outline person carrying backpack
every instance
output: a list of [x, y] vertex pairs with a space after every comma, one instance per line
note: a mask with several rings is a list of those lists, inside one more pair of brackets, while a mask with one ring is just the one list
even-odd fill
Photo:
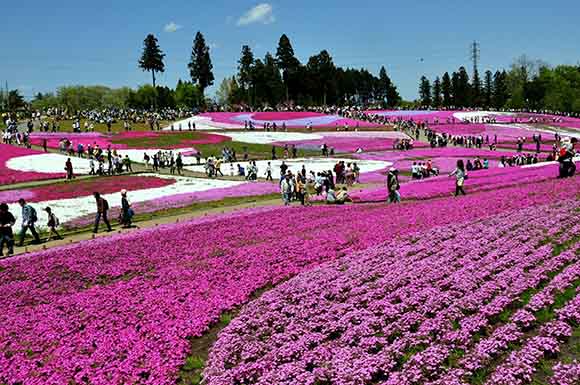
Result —
[[97, 206], [97, 211], [93, 233], [97, 234], [99, 225], [101, 218], [107, 227], [108, 232], [112, 231], [112, 229], [107, 216], [109, 208], [109, 205], [106, 199], [102, 198], [99, 192], [94, 192], [93, 195], [95, 198]]
[[29, 229], [34, 238], [33, 244], [40, 244], [41, 242], [38, 234], [35, 228], [35, 224], [38, 219], [36, 210], [31, 206], [27, 204], [25, 200], [21, 198], [18, 202], [22, 208], [22, 225], [18, 247], [22, 247], [23, 246], [25, 235], [28, 229]]
[[59, 220], [56, 216], [52, 211], [50, 207], [47, 207], [43, 210], [47, 212], [48, 218], [47, 226], [49, 229], [49, 235], [47, 241], [51, 241], [53, 234], [56, 236], [56, 239], [61, 240], [64, 238], [58, 233], [57, 228], [60, 224]]
[[14, 241], [12, 227], [16, 221], [14, 217], [10, 212], [7, 203], [1, 203], [0, 206], [0, 257], [4, 256], [3, 253], [4, 245], [6, 242], [7, 250], [8, 257], [14, 253], [13, 248]]

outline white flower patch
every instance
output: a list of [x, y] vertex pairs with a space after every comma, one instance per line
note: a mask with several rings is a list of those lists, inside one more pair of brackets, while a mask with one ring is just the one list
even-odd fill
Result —
[[[392, 166], [392, 162], [368, 160], [357, 160], [342, 158], [297, 158], [299, 159], [277, 160], [270, 160], [256, 161], [256, 165], [258, 169], [258, 178], [265, 178], [267, 165], [270, 161], [272, 169], [272, 175], [274, 179], [279, 179], [281, 175], [280, 167], [283, 161], [289, 166], [289, 170], [296, 175], [301, 170], [304, 165], [308, 174], [312, 170], [316, 173], [324, 171], [333, 170], [336, 163], [343, 160], [346, 164], [356, 162], [359, 168], [361, 173], [379, 171]], [[197, 172], [205, 172], [204, 165], [194, 166], [185, 166], [186, 169]], [[247, 171], [249, 162], [232, 163], [234, 170], [237, 176], [237, 163]], [[230, 175], [230, 163], [221, 165], [221, 170], [224, 175]]]
[[469, 111], [467, 112], [457, 112], [453, 113], [453, 116], [457, 119], [462, 120], [462, 121], [467, 119], [478, 118], [488, 117], [493, 115], [497, 115], [498, 116], [500, 115], [509, 116], [513, 114], [509, 113], [485, 111]]
[[243, 132], [222, 132], [221, 134], [232, 138], [233, 141], [252, 144], [269, 144], [277, 142], [307, 141], [310, 140], [318, 140], [323, 138], [322, 134], [317, 134], [294, 132], [275, 132], [253, 131], [245, 131]]
[[[143, 176], [153, 176], [166, 179], [175, 179], [176, 183], [166, 186], [156, 188], [131, 191], [128, 192], [128, 198], [131, 203], [145, 202], [161, 198], [184, 193], [200, 192], [214, 189], [232, 187], [246, 183], [246, 182], [173, 176], [168, 176], [153, 174], [143, 174]], [[37, 226], [41, 228], [45, 227], [48, 220], [47, 214], [43, 209], [49, 205], [55, 214], [59, 219], [62, 224], [90, 214], [96, 213], [96, 204], [93, 196], [82, 196], [84, 197], [48, 201], [36, 202], [30, 204], [36, 208], [39, 219]], [[119, 192], [101, 195], [108, 201], [111, 208], [121, 206], [121, 196]], [[12, 204], [8, 206], [19, 222], [18, 218], [21, 214], [21, 207], [17, 204]], [[119, 191], [123, 189], [123, 185], [119, 185]]]
[[210, 117], [202, 116], [194, 116], [186, 119], [174, 122], [173, 124], [163, 128], [164, 131], [171, 131], [171, 127], [173, 126], [174, 131], [178, 131], [181, 124], [181, 130], [184, 131], [190, 130], [188, 125], [191, 121], [192, 127], [195, 122], [195, 129], [199, 131], [223, 130], [228, 129], [239, 129], [243, 126], [236, 124], [232, 124], [217, 122], [213, 121]]
[[[46, 154], [39, 154], [17, 157], [11, 159], [6, 162], [6, 167], [13, 170], [26, 172], [49, 173], [65, 173], [65, 164], [69, 156], [64, 155], [48, 153]], [[70, 157], [73, 167], [74, 174], [88, 174], [90, 171], [90, 164], [89, 160], [84, 158]]]
[[325, 137], [354, 138], [370, 138], [393, 139], [409, 139], [408, 135], [402, 132], [398, 131], [335, 131], [333, 132], [320, 132], [319, 134]]
[[[160, 151], [164, 153], [168, 152], [172, 152], [175, 156], [179, 153], [190, 153], [196, 150], [190, 146], [190, 148], [170, 149], [119, 149], [115, 151], [124, 158], [127, 154], [131, 160], [136, 162], [143, 163], [144, 161], [144, 154], [146, 153], [151, 158]], [[149, 161], [152, 163], [152, 160]]]

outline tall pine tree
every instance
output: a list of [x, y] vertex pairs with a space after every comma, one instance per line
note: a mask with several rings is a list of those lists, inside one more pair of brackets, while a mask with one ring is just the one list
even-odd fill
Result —
[[158, 40], [153, 34], [149, 34], [144, 41], [144, 47], [143, 52], [141, 58], [138, 63], [140, 68], [144, 71], [151, 72], [152, 76], [152, 82], [154, 89], [156, 86], [156, 81], [155, 72], [164, 72], [165, 66], [163, 61], [165, 56], [162, 52], [158, 44]]
[[477, 107], [481, 106], [482, 100], [481, 101], [482, 87], [482, 83], [477, 69], [475, 69], [474, 72], [472, 80], [471, 89], [471, 106]]
[[457, 107], [461, 107], [460, 98], [459, 74], [457, 72], [453, 72], [451, 76], [451, 88], [452, 102], [452, 106]]
[[191, 57], [191, 60], [188, 66], [192, 81], [198, 85], [202, 93], [202, 95], [207, 87], [213, 85], [214, 76], [212, 71], [213, 67], [210, 56], [209, 49], [202, 34], [198, 31], [194, 39]]
[[252, 103], [250, 90], [253, 82], [252, 74], [252, 70], [254, 63], [254, 56], [249, 46], [243, 45], [240, 59], [238, 62], [238, 79], [240, 83], [241, 87], [245, 92], [246, 98], [246, 102], [250, 104]]
[[441, 82], [438, 76], [436, 78], [433, 83], [433, 87], [432, 94], [433, 92], [432, 101], [433, 106], [437, 108], [441, 107], [442, 103], [442, 96], [441, 98], [442, 93], [442, 89]]
[[299, 60], [294, 56], [294, 51], [289, 39], [284, 33], [280, 38], [278, 46], [276, 55], [277, 61], [277, 65], [283, 72], [283, 79], [285, 90], [286, 101], [289, 101], [289, 97], [290, 81], [294, 78], [298, 68], [300, 64]]
[[441, 83], [442, 95], [443, 98], [442, 103], [444, 107], [450, 107], [452, 104], [452, 90], [451, 79], [448, 72], [445, 72], [442, 77]]
[[332, 87], [336, 68], [330, 55], [325, 49], [317, 55], [310, 57], [307, 67], [308, 72], [312, 79], [318, 87], [317, 94], [323, 97], [321, 101], [324, 106], [326, 104], [328, 93]]
[[493, 86], [493, 106], [498, 109], [505, 107], [507, 102], [509, 98], [507, 84], [507, 74], [505, 70], [501, 72], [497, 70], [494, 75]]
[[491, 71], [487, 70], [485, 73], [484, 79], [483, 92], [483, 103], [486, 108], [488, 108], [492, 106], [493, 89], [493, 75]]
[[419, 90], [420, 102], [423, 107], [429, 107], [431, 104], [431, 86], [429, 80], [424, 76], [422, 76], [420, 80]]
[[469, 81], [469, 76], [464, 66], [459, 68], [458, 75], [458, 79], [456, 95], [456, 106], [461, 107], [467, 107], [472, 104], [471, 97], [471, 87]]

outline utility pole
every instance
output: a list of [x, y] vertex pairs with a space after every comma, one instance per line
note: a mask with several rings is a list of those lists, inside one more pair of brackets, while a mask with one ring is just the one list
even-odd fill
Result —
[[478, 42], [474, 40], [472, 44], [470, 46], [470, 58], [473, 64], [473, 74], [478, 73], [478, 65], [480, 57], [480, 46]]

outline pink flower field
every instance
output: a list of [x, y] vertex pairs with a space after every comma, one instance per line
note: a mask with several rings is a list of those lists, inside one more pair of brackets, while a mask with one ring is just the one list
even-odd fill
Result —
[[[569, 225], [580, 219], [576, 199], [495, 215], [482, 220], [438, 227], [324, 264], [285, 283], [245, 307], [237, 318], [222, 332], [213, 348], [204, 375], [208, 385], [245, 384], [390, 384], [450, 384], [473, 383], [474, 377], [486, 379], [485, 384], [524, 384], [534, 373], [534, 368], [545, 355], [559, 353], [559, 348], [572, 334], [572, 329], [580, 325], [580, 243], [556, 250], [549, 235], [565, 232]], [[553, 320], [544, 321], [545, 311], [553, 314]]]
[[341, 127], [348, 124], [351, 128], [358, 127], [378, 127], [378, 125], [351, 119], [347, 119], [337, 115], [330, 115], [312, 112], [260, 112], [254, 113], [248, 112], [240, 113], [220, 112], [200, 113], [201, 117], [209, 118], [214, 122], [236, 126], [240, 128], [244, 128], [244, 122], [251, 121], [256, 127], [256, 129], [262, 129], [264, 123], [276, 123], [280, 130], [283, 123], [288, 128], [303, 128], [310, 124], [315, 128], [330, 128]]
[[[270, 194], [279, 193], [279, 188], [276, 184], [256, 182], [257, 183], [246, 183], [231, 187], [217, 188], [205, 191], [199, 191], [170, 195], [162, 198], [141, 202], [134, 203], [132, 206], [136, 213], [142, 214], [184, 207], [195, 203], [215, 201], [220, 201], [227, 198], [235, 198], [259, 196]], [[88, 226], [94, 222], [94, 215], [89, 215], [70, 221], [63, 225], [68, 228], [78, 228]], [[117, 217], [121, 211], [118, 207], [111, 208], [111, 217]]]
[[[501, 376], [516, 375], [521, 362], [533, 362], [538, 348], [555, 350], [577, 320], [577, 302], [562, 301], [557, 290], [573, 286], [578, 273], [571, 234], [577, 231], [578, 212], [573, 210], [580, 185], [579, 177], [565, 180], [548, 179], [534, 184], [506, 187], [500, 195], [495, 191], [473, 194], [461, 199], [434, 199], [391, 206], [382, 204], [258, 209], [200, 219], [90, 241], [0, 261], [0, 307], [0, 384], [174, 384], [190, 349], [190, 338], [201, 335], [225, 312], [247, 302], [255, 291], [308, 271], [249, 305], [222, 333], [211, 354], [205, 380], [209, 384], [305, 383], [322, 384], [340, 374], [340, 384], [354, 384], [363, 379], [396, 384], [433, 382], [448, 375], [461, 380], [475, 364], [485, 367], [486, 361], [470, 361], [481, 351], [473, 340], [485, 326], [499, 327], [493, 320], [530, 288], [543, 296], [517, 307], [532, 314], [553, 298], [563, 305], [553, 309], [552, 321], [538, 326], [538, 339], [524, 338], [516, 330], [508, 337], [522, 340], [522, 348], [497, 364], [488, 378], [498, 384]], [[439, 364], [457, 350], [464, 351], [465, 362], [455, 358], [449, 367]], [[517, 328], [524, 317], [508, 318]], [[562, 368], [558, 375], [565, 376], [573, 369]], [[480, 336], [481, 344], [494, 334]], [[554, 249], [559, 241], [569, 246]], [[249, 341], [249, 330], [256, 332]]]
[[117, 192], [123, 189], [130, 191], [163, 187], [175, 183], [175, 180], [150, 176], [141, 176], [121, 175], [113, 177], [85, 180], [30, 188], [22, 190], [14, 190], [0, 191], [0, 202], [11, 203], [16, 203], [18, 199], [23, 198], [30, 202], [36, 202], [75, 198], [92, 195], [95, 190], [103, 194], [107, 194]]
[[64, 173], [53, 173], [51, 174], [47, 173], [25, 172], [17, 171], [7, 168], [6, 162], [15, 157], [26, 156], [38, 154], [41, 154], [41, 152], [20, 147], [4, 144], [0, 144], [0, 185], [11, 184], [57, 178], [64, 177]]
[[[528, 185], [532, 189], [534, 184], [547, 180], [555, 178], [558, 174], [558, 164], [547, 164], [536, 167], [511, 167], [472, 171], [468, 173], [468, 178], [465, 182], [464, 189], [469, 193], [480, 191], [500, 191], [507, 187]], [[454, 192], [455, 180], [447, 175], [436, 177], [416, 181], [401, 184], [400, 192], [403, 199], [428, 199], [436, 197], [450, 196]], [[372, 188], [351, 194], [354, 200], [366, 202], [382, 201], [386, 201], [386, 187], [382, 186], [377, 188]]]

